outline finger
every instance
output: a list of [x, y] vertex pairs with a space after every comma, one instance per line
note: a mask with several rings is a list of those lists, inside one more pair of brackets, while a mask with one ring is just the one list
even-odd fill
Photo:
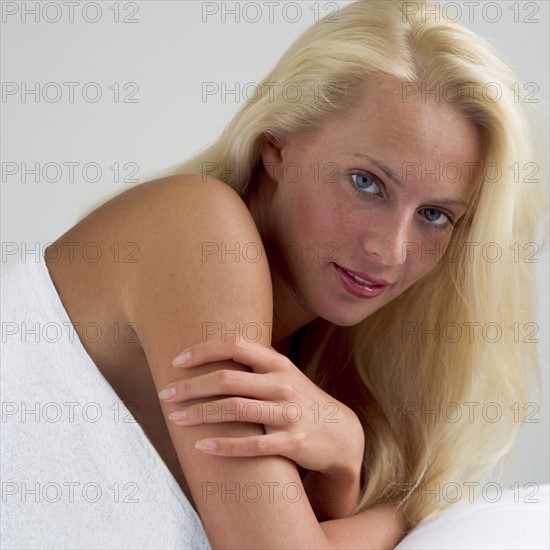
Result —
[[279, 353], [272, 348], [253, 342], [249, 342], [243, 339], [237, 341], [232, 339], [224, 342], [212, 341], [198, 343], [184, 351], [174, 359], [172, 365], [187, 368], [211, 362], [229, 360], [249, 366], [257, 373], [265, 373], [288, 368], [293, 365], [287, 357]]
[[209, 402], [194, 404], [172, 412], [167, 417], [176, 424], [188, 426], [202, 424], [229, 422], [244, 422], [268, 425], [273, 428], [281, 428], [285, 423], [281, 403], [261, 401], [239, 398], [228, 398]]
[[293, 390], [288, 383], [276, 383], [272, 377], [253, 373], [224, 369], [186, 379], [178, 380], [170, 383], [159, 393], [159, 397], [168, 402], [180, 402], [194, 399], [224, 395], [243, 397], [271, 401], [288, 398]]
[[232, 438], [209, 438], [195, 442], [195, 447], [203, 452], [220, 456], [237, 457], [269, 456], [274, 455], [286, 456], [293, 449], [292, 442], [292, 437], [286, 432], [283, 431], [271, 434]]

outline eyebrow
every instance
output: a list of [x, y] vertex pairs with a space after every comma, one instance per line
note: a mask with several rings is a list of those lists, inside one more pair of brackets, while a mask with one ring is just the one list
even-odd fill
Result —
[[[380, 169], [389, 179], [393, 181], [395, 185], [401, 188], [404, 188], [404, 184], [393, 170], [384, 164], [377, 160], [365, 154], [359, 153], [351, 153], [351, 157], [357, 157], [366, 159]], [[465, 201], [445, 198], [439, 199], [434, 199], [434, 201], [442, 204], [446, 204], [460, 206], [467, 208], [468, 205]]]
[[404, 184], [400, 180], [396, 174], [388, 167], [382, 163], [371, 157], [365, 154], [359, 153], [353, 153], [350, 155], [354, 157], [365, 158], [368, 160], [382, 171], [384, 172], [386, 176], [390, 179], [399, 187], [403, 188]]

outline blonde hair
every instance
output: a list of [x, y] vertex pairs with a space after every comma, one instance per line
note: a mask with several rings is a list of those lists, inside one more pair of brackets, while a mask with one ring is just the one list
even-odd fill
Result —
[[[366, 440], [362, 496], [357, 511], [385, 502], [399, 503], [412, 527], [456, 501], [471, 497], [469, 492], [511, 448], [528, 410], [524, 409], [539, 362], [536, 345], [531, 339], [535, 328], [534, 275], [530, 261], [539, 244], [535, 240], [545, 204], [540, 180], [546, 176], [540, 165], [540, 135], [535, 135], [516, 76], [490, 44], [462, 26], [435, 3], [388, 0], [359, 0], [336, 13], [337, 22], [320, 20], [299, 37], [261, 84], [278, 83], [242, 107], [217, 141], [190, 160], [172, 169], [170, 173], [207, 173], [231, 185], [242, 197], [249, 191], [262, 167], [259, 140], [264, 135], [279, 141], [292, 134], [314, 133], [331, 118], [356, 104], [371, 80], [389, 76], [403, 83], [403, 90], [424, 86], [427, 93], [436, 90], [479, 128], [483, 146], [483, 169], [464, 220], [453, 232], [450, 245], [434, 269], [395, 299], [354, 327], [338, 327], [320, 319], [314, 322], [304, 331], [303, 349], [309, 349], [307, 372], [317, 383], [354, 408], [364, 425]], [[300, 91], [300, 100], [288, 99], [289, 85]]]

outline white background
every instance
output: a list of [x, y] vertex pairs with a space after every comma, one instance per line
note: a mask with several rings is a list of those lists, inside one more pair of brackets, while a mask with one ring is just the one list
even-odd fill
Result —
[[[323, 16], [351, 2], [279, 2], [273, 5], [273, 22], [266, 2], [204, 2], [186, 1], [82, 2], [73, 7], [62, 2], [2, 2], [1, 77], [3, 83], [1, 137], [2, 180], [1, 185], [1, 244], [14, 243], [21, 249], [54, 240], [103, 202], [134, 184], [154, 178], [171, 166], [184, 160], [214, 141], [244, 101], [243, 94], [203, 98], [203, 83], [210, 82], [242, 90], [247, 83], [260, 82], [291, 43], [315, 21], [316, 13]], [[461, 13], [463, 22], [494, 43], [517, 70], [521, 81], [534, 83], [541, 119], [548, 130], [549, 2], [440, 2]], [[538, 320], [540, 348], [544, 361], [543, 377], [545, 400], [535, 417], [539, 423], [525, 425], [515, 453], [515, 467], [504, 476], [503, 483], [549, 482], [548, 361], [548, 253], [537, 255], [541, 311]], [[15, 165], [20, 171], [24, 162], [31, 170], [37, 162], [42, 171], [47, 163], [57, 163], [61, 170], [58, 178], [54, 164], [35, 181], [34, 175], [9, 174]], [[39, 97], [23, 93], [23, 87], [39, 90]], [[234, 14], [222, 12], [238, 7], [239, 23]], [[63, 163], [75, 163], [74, 176]], [[97, 182], [94, 166], [99, 166], [102, 175]], [[120, 167], [118, 180], [112, 168], [117, 162]], [[102, 93], [100, 101], [92, 102], [98, 89]], [[71, 102], [69, 82], [75, 83]], [[136, 167], [135, 182], [130, 180]], [[62, 92], [56, 100], [56, 88]], [[218, 13], [206, 16], [217, 8]]]

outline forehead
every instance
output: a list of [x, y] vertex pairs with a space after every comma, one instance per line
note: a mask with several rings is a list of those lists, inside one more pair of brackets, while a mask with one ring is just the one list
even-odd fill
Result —
[[474, 123], [463, 114], [452, 102], [441, 100], [420, 91], [414, 94], [404, 93], [402, 83], [392, 80], [370, 83], [359, 101], [355, 105], [333, 120], [322, 132], [321, 143], [334, 149], [348, 153], [361, 152], [382, 157], [388, 162], [400, 164], [405, 162], [430, 164], [456, 162], [463, 164], [478, 163], [481, 146], [479, 133]]

